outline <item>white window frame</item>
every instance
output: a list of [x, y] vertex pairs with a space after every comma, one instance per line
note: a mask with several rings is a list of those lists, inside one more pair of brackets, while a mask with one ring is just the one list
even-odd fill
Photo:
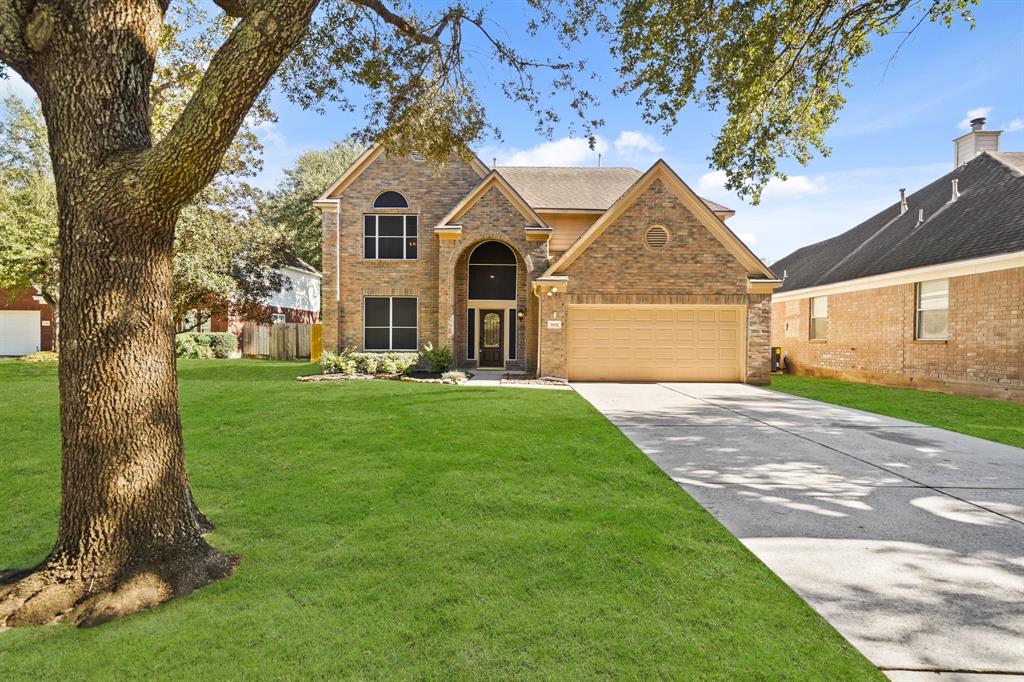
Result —
[[[824, 296], [814, 296], [809, 299], [810, 314], [809, 333], [810, 340], [828, 340], [830, 334], [830, 330], [828, 306], [828, 295]], [[817, 336], [815, 330], [815, 320], [825, 319], [826, 323], [825, 327], [826, 331], [824, 336]], [[815, 315], [815, 302], [819, 300], [823, 301], [824, 305], [824, 315], [818, 316]]]
[[[943, 341], [948, 340], [949, 330], [949, 320], [948, 316], [949, 306], [949, 278], [938, 278], [931, 280], [925, 280], [917, 282], [915, 286], [915, 339], [929, 341]], [[943, 336], [923, 336], [922, 331], [921, 322], [922, 312], [936, 310], [943, 310], [947, 311], [946, 332]], [[935, 282], [945, 282], [946, 287], [945, 296], [945, 305], [941, 307], [937, 306], [922, 307], [922, 285], [929, 284]]]
[[[363, 215], [362, 232], [362, 248], [364, 260], [387, 261], [413, 261], [418, 260], [421, 240], [419, 236], [420, 230], [420, 224], [419, 215], [414, 213], [388, 213], [367, 213]], [[380, 250], [379, 217], [397, 217], [402, 218], [403, 238], [402, 236], [403, 258], [380, 258]], [[375, 248], [375, 255], [371, 257], [366, 254], [366, 239], [370, 238], [366, 234], [366, 217], [374, 217], [374, 233], [373, 237]], [[416, 231], [414, 237], [409, 236], [407, 223], [409, 217], [416, 218]], [[415, 238], [416, 242], [416, 256], [411, 258], [408, 255], [409, 242], [408, 239]], [[396, 237], [387, 236], [383, 239], [396, 239]]]
[[272, 313], [270, 316], [272, 324], [278, 324], [285, 323], [287, 319], [286, 313]]
[[[419, 348], [419, 300], [417, 296], [394, 295], [383, 295], [379, 296], [369, 295], [363, 297], [363, 351], [368, 352], [416, 352]], [[388, 327], [380, 326], [368, 326], [366, 319], [367, 299], [387, 299], [389, 303], [389, 323]], [[394, 318], [393, 305], [396, 298], [415, 300], [416, 322], [415, 327], [400, 326], [396, 327], [393, 323]], [[377, 348], [371, 349], [367, 348], [366, 339], [366, 329], [389, 329], [389, 341], [387, 350]], [[416, 340], [413, 348], [395, 348], [393, 341], [393, 332], [395, 328], [402, 329], [416, 329]]]

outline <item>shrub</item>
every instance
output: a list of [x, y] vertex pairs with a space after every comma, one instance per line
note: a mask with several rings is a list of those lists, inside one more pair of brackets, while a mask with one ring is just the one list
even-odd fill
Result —
[[441, 374], [442, 380], [457, 384], [462, 383], [467, 379], [465, 372], [454, 370], [456, 371], [447, 371]]
[[395, 352], [382, 353], [366, 352], [356, 352], [351, 349], [346, 349], [337, 354], [326, 351], [322, 352], [320, 361], [321, 369], [324, 374], [330, 374], [335, 373], [349, 375], [356, 373], [374, 375], [392, 375], [406, 372], [413, 365], [419, 360], [419, 354], [412, 352], [405, 353]]
[[337, 374], [350, 375], [355, 372], [355, 364], [347, 351], [338, 354], [327, 351], [322, 351], [320, 359], [321, 370], [323, 374]]
[[454, 355], [450, 346], [445, 346], [442, 348], [434, 349], [431, 343], [427, 342], [424, 346], [421, 355], [429, 364], [432, 372], [436, 374], [441, 374], [449, 370], [454, 361]]
[[216, 358], [228, 358], [238, 348], [238, 340], [233, 334], [226, 332], [186, 332], [175, 335], [175, 352], [177, 357], [205, 359]]

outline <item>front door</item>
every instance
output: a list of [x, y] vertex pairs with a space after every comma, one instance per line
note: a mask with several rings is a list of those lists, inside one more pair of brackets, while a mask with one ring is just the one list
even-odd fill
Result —
[[504, 367], [504, 334], [503, 311], [497, 310], [482, 310], [480, 314], [479, 367]]

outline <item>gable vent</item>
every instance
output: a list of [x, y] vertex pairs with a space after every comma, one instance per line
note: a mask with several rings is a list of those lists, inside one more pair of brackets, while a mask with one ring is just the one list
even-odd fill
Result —
[[669, 239], [669, 235], [668, 231], [664, 226], [656, 225], [649, 228], [646, 232], [644, 237], [644, 241], [647, 247], [653, 249], [661, 249], [667, 246]]
[[410, 155], [411, 159], [415, 161], [424, 161], [425, 157], [422, 153], [417, 150], [413, 150]]

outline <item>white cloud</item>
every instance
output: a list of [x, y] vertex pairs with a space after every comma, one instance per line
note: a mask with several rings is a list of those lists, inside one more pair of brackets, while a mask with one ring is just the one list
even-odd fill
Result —
[[743, 243], [749, 246], [755, 245], [757, 242], [757, 238], [755, 234], [751, 232], [741, 232], [736, 235]]
[[1003, 128], [1004, 132], [1016, 132], [1024, 129], [1024, 119], [1016, 118], [1006, 123]]
[[527, 149], [516, 149], [516, 148], [481, 150], [481, 158], [486, 162], [496, 156], [498, 165], [519, 166], [568, 166], [597, 165], [597, 153], [607, 153], [608, 144], [601, 136], [596, 139], [595, 147], [592, 151], [586, 138], [565, 137], [558, 140], [548, 141]]
[[650, 135], [637, 131], [626, 130], [621, 132], [614, 142], [614, 148], [619, 155], [630, 160], [637, 160], [646, 156], [658, 154], [665, 149]]
[[966, 131], [970, 129], [970, 121], [975, 118], [983, 117], [987, 117], [989, 113], [994, 109], [990, 106], [984, 106], [968, 110], [966, 113], [966, 117], [958, 123], [958, 128]]
[[[773, 178], [768, 182], [762, 193], [762, 200], [781, 199], [792, 199], [813, 194], [820, 194], [826, 191], [827, 185], [824, 176], [791, 175], [785, 180]], [[713, 197], [731, 197], [731, 193], [725, 190], [726, 176], [724, 171], [717, 170], [702, 175], [698, 181], [698, 192]]]

